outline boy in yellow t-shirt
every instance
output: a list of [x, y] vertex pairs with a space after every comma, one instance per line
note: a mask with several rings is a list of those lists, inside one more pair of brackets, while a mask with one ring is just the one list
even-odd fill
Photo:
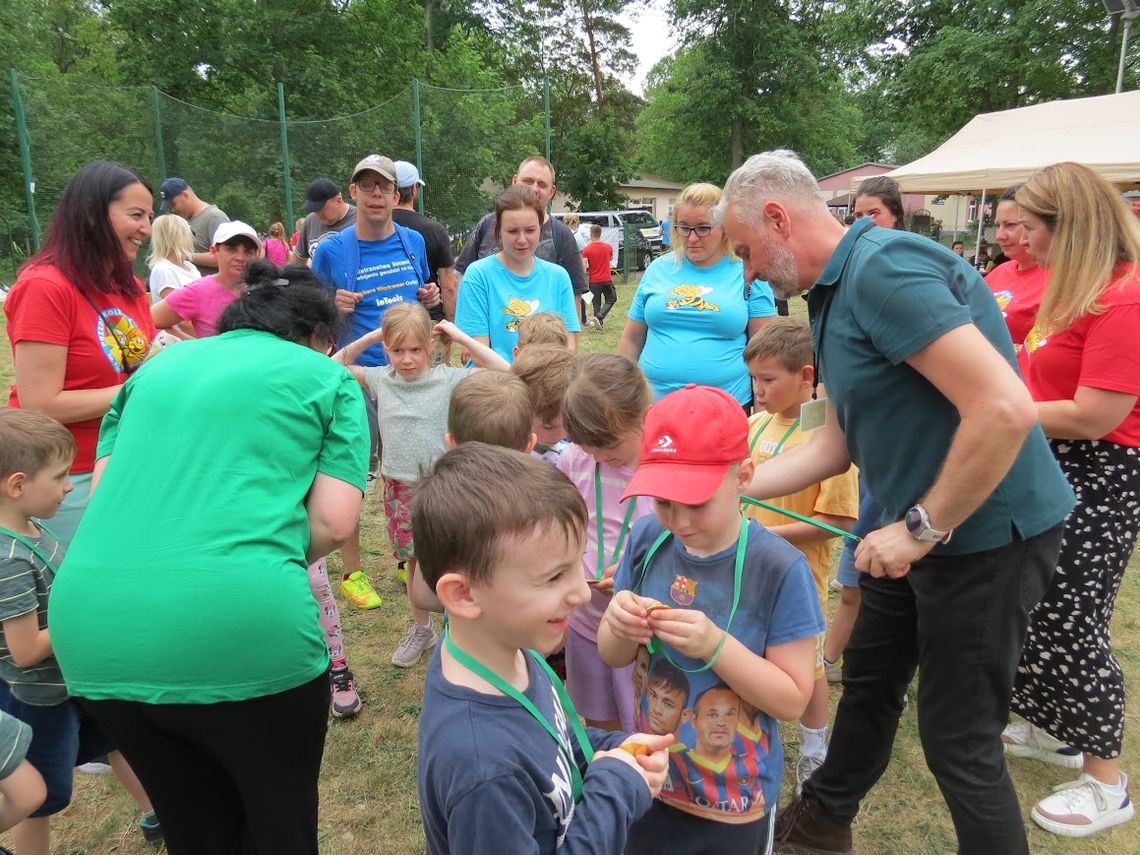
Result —
[[[800, 406], [811, 399], [814, 375], [812, 341], [808, 324], [799, 318], [780, 317], [771, 320], [750, 339], [743, 355], [752, 379], [756, 412], [749, 420], [749, 447], [751, 460], [758, 465], [809, 438], [800, 429]], [[774, 499], [769, 503], [848, 531], [856, 521], [859, 505], [857, 472], [853, 466], [847, 473], [823, 481], [789, 496]], [[830, 547], [835, 534], [765, 509], [748, 506], [746, 513], [802, 551], [812, 572], [822, 608], [826, 616], [826, 589], [830, 567]], [[822, 664], [823, 634], [818, 639], [817, 673], [813, 695], [800, 721], [800, 755], [796, 764], [796, 792], [826, 756], [828, 688]]]

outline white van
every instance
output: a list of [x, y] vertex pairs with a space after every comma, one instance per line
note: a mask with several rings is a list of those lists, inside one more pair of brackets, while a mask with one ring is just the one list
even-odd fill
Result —
[[578, 217], [580, 232], [588, 237], [590, 225], [602, 226], [602, 239], [610, 243], [614, 251], [613, 267], [620, 270], [624, 265], [624, 255], [622, 249], [623, 236], [628, 232], [632, 250], [636, 247], [636, 254], [630, 257], [631, 267], [642, 271], [648, 262], [662, 251], [662, 232], [660, 224], [645, 210], [613, 210], [609, 211], [570, 212], [552, 213], [553, 218], [563, 219], [572, 212]]

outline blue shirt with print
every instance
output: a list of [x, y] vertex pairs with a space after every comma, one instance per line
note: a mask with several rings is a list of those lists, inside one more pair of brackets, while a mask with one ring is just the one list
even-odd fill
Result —
[[[419, 284], [428, 280], [425, 242], [419, 232], [394, 224], [396, 230], [387, 238], [379, 241], [357, 240], [359, 248], [359, 265], [354, 279], [350, 282], [349, 258], [351, 253], [345, 242], [356, 238], [355, 226], [328, 236], [318, 245], [312, 260], [312, 271], [330, 289], [342, 289], [364, 294], [348, 318], [347, 329], [338, 342], [339, 348], [378, 328], [388, 307], [404, 302], [416, 302]], [[378, 366], [389, 364], [383, 345], [376, 344], [364, 350], [356, 362], [363, 366]]]
[[[776, 806], [783, 772], [783, 756], [777, 720], [743, 701], [711, 668], [693, 674], [704, 664], [668, 647], [672, 662], [660, 653], [650, 653], [642, 678], [635, 668], [634, 687], [642, 692], [635, 700], [635, 729], [674, 733], [676, 741], [670, 750], [669, 776], [659, 798], [682, 811], [714, 821], [735, 822], [759, 820]], [[660, 546], [642, 577], [645, 555], [665, 529], [654, 515], [636, 522], [615, 578], [615, 591], [632, 590], [672, 608], [699, 610], [756, 655], [764, 656], [767, 648], [817, 636], [825, 627], [811, 571], [801, 552], [754, 521], [749, 521], [739, 603], [731, 622], [737, 543], [708, 558], [691, 555], [673, 535]]]
[[695, 266], [684, 257], [677, 266], [677, 255], [670, 253], [658, 258], [649, 265], [638, 286], [628, 313], [629, 318], [648, 327], [639, 363], [657, 396], [661, 397], [690, 383], [717, 387], [732, 395], [743, 405], [752, 400], [751, 381], [743, 358], [749, 319], [775, 315], [775, 306], [770, 287], [760, 279], [752, 283], [746, 299], [742, 262], [725, 257], [715, 265], [705, 268]]
[[581, 329], [575, 296], [569, 275], [563, 267], [536, 258], [530, 275], [520, 276], [510, 271], [494, 254], [473, 262], [466, 270], [459, 293], [455, 322], [458, 327], [470, 336], [488, 336], [491, 348], [509, 362], [513, 361], [513, 350], [517, 343], [519, 322], [525, 317], [538, 312], [551, 312], [562, 317], [569, 332], [578, 333]]

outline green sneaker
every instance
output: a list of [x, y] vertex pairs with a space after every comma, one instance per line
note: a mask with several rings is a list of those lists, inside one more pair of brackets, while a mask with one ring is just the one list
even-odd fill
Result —
[[397, 565], [396, 576], [400, 583], [406, 585], [407, 581], [407, 576], [406, 561], [399, 561]]
[[348, 598], [358, 607], [364, 609], [372, 609], [381, 605], [382, 599], [374, 590], [368, 578], [361, 570], [357, 570], [341, 581], [342, 589]]

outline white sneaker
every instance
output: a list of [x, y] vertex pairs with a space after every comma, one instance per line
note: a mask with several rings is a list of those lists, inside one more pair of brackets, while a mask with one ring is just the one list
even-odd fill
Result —
[[1078, 780], [1055, 787], [1055, 793], [1037, 803], [1031, 813], [1032, 819], [1041, 827], [1055, 834], [1070, 837], [1087, 837], [1104, 829], [1132, 820], [1134, 808], [1131, 802], [1127, 776], [1121, 775], [1124, 785], [1124, 795], [1109, 794], [1098, 781], [1086, 773], [1082, 773]]
[[1007, 755], [1031, 758], [1066, 768], [1075, 769], [1083, 768], [1083, 757], [1080, 751], [1055, 738], [1040, 728], [1026, 721], [1008, 723], [1001, 736], [1004, 751]]
[[99, 760], [95, 760], [80, 765], [75, 768], [82, 774], [97, 775], [109, 774], [113, 771], [111, 766], [107, 763]]
[[391, 659], [392, 664], [404, 668], [416, 665], [424, 652], [431, 649], [437, 643], [437, 636], [429, 618], [429, 624], [425, 627], [412, 623], [401, 639]]
[[801, 795], [803, 785], [811, 776], [824, 762], [826, 755], [810, 755], [801, 753], [797, 759], [795, 770], [796, 779], [795, 794], [797, 797]]

